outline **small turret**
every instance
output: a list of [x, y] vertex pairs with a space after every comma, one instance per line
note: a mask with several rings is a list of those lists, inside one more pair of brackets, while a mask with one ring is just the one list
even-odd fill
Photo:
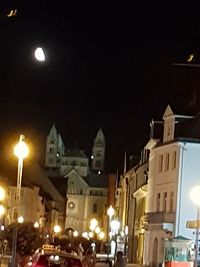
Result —
[[106, 144], [105, 143], [105, 138], [102, 130], [101, 127], [98, 131], [96, 136], [94, 140], [92, 151], [92, 157], [91, 155], [92, 162], [91, 166], [92, 170], [101, 171], [105, 170], [104, 169], [105, 153]]

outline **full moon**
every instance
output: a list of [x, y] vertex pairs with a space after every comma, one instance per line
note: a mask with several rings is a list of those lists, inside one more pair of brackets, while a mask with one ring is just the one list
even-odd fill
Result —
[[44, 62], [45, 61], [45, 57], [44, 50], [40, 47], [38, 47], [35, 51], [34, 55], [35, 55], [36, 60], [41, 61], [39, 62]]

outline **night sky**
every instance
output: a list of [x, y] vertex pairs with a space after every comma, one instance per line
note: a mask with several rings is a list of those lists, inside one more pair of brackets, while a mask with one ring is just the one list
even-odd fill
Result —
[[[135, 6], [131, 5], [131, 1], [72, 1], [19, 1], [4, 1], [0, 5], [1, 16], [0, 21], [0, 103], [1, 147], [10, 142], [22, 131], [34, 147], [35, 157], [41, 156], [41, 146], [53, 122], [63, 137], [66, 147], [71, 147], [76, 143], [89, 154], [91, 150], [93, 139], [99, 127], [104, 130], [107, 146], [107, 156], [106, 167], [108, 171], [122, 170], [124, 153], [125, 149], [128, 155], [139, 155], [142, 148], [147, 142], [149, 137], [149, 123], [152, 118], [160, 120], [167, 104], [171, 104], [172, 110], [180, 112], [187, 108], [195, 112], [200, 109], [198, 105], [198, 96], [200, 88], [200, 70], [196, 67], [188, 67], [174, 66], [173, 62], [186, 62], [186, 57], [193, 52], [195, 63], [200, 63], [198, 56], [200, 45], [200, 7], [191, 3], [186, 6], [162, 6], [142, 4]], [[36, 62], [33, 56], [33, 51], [38, 46], [42, 46], [45, 50], [48, 60], [43, 64]], [[4, 16], [8, 10], [17, 7], [17, 16], [8, 19]], [[197, 101], [192, 107], [191, 102], [194, 90], [197, 94]]]

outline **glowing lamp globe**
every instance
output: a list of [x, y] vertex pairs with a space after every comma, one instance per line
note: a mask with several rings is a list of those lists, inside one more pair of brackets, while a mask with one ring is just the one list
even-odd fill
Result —
[[55, 233], [57, 233], [61, 232], [61, 227], [59, 225], [55, 225], [53, 230], [54, 230]]
[[18, 143], [14, 148], [14, 155], [18, 157], [18, 158], [23, 160], [25, 158], [28, 156], [29, 152], [28, 146], [26, 144], [23, 139], [23, 135], [20, 135], [20, 139]]

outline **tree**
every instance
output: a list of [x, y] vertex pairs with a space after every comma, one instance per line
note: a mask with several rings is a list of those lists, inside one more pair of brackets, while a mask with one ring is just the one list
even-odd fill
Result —
[[8, 246], [12, 251], [12, 242], [14, 234], [14, 227], [17, 227], [17, 252], [18, 252], [20, 256], [29, 255], [30, 255], [38, 248], [42, 246], [45, 242], [45, 233], [44, 229], [38, 228], [34, 228], [33, 224], [31, 223], [24, 223], [20, 224], [12, 224], [5, 228], [5, 230], [3, 234], [3, 239], [9, 240], [8, 241]]

